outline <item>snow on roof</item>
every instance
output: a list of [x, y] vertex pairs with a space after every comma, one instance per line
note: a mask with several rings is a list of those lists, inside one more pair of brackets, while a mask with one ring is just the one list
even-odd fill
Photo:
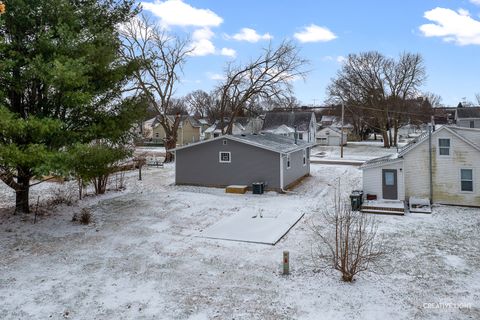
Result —
[[312, 146], [312, 143], [309, 143], [302, 140], [297, 140], [296, 145], [293, 138], [283, 136], [270, 133], [264, 133], [260, 134], [250, 134], [228, 135], [222, 135], [212, 139], [206, 140], [200, 142], [194, 143], [171, 150], [176, 151], [198, 145], [206, 143], [220, 139], [228, 139], [276, 152], [284, 154], [293, 152], [307, 148]]
[[336, 116], [322, 115], [321, 120], [323, 122], [332, 122], [336, 120]]
[[399, 160], [403, 159], [399, 157], [398, 153], [393, 154], [373, 159], [366, 161], [362, 166], [361, 164], [360, 169], [365, 169], [380, 166], [386, 163], [388, 163]]
[[267, 132], [277, 134], [287, 134], [295, 132], [295, 129], [292, 128], [287, 126], [288, 125], [282, 125], [274, 129], [265, 130], [265, 132]]
[[249, 134], [235, 135], [231, 136], [234, 140], [244, 142], [273, 151], [281, 153], [288, 153], [303, 149], [311, 146], [311, 144], [302, 140], [297, 140], [296, 144], [293, 138], [283, 136], [270, 133], [266, 133], [262, 134]]

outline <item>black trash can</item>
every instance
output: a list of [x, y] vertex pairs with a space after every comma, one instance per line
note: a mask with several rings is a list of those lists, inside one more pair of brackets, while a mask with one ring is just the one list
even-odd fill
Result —
[[358, 211], [362, 208], [361, 207], [363, 200], [363, 191], [355, 190], [351, 193], [350, 197], [351, 201], [351, 206], [353, 211]]
[[252, 193], [255, 194], [263, 194], [264, 192], [264, 182], [255, 182], [253, 183], [252, 184]]

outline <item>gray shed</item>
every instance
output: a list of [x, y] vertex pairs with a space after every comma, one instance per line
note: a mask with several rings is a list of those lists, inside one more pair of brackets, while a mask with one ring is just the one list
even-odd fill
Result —
[[267, 190], [283, 191], [310, 173], [310, 148], [312, 144], [299, 140], [295, 143], [293, 139], [269, 133], [264, 134], [232, 135], [226, 135], [174, 149], [175, 153], [175, 184], [180, 185], [193, 185], [215, 187], [225, 187], [231, 185], [246, 185], [250, 187], [255, 182], [264, 182]]

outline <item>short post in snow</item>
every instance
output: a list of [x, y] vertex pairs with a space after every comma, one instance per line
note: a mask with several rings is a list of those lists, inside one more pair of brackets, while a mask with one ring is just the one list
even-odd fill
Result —
[[283, 275], [288, 275], [289, 273], [289, 251], [284, 251], [283, 254]]

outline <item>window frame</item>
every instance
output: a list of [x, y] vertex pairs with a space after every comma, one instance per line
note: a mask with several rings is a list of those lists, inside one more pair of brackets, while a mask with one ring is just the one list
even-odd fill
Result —
[[286, 157], [286, 168], [289, 169], [291, 168], [291, 159], [290, 154], [287, 154]]
[[222, 144], [223, 145], [227, 145], [227, 139], [223, 139]]
[[[448, 158], [452, 156], [452, 139], [448, 137], [440, 137], [437, 139], [438, 155], [439, 157], [444, 158]], [[448, 153], [447, 155], [441, 154], [441, 149], [446, 149], [446, 147], [441, 147], [440, 144], [440, 140], [449, 140]]]
[[[460, 192], [463, 193], [470, 193], [468, 194], [474, 193], [475, 190], [474, 185], [474, 169], [472, 168], [465, 168], [465, 167], [459, 169], [459, 174], [460, 188]], [[462, 170], [470, 170], [471, 172], [471, 180], [462, 179]], [[470, 181], [472, 184], [472, 190], [463, 190], [462, 186], [462, 182], [465, 181]]]
[[[227, 151], [219, 151], [219, 163], [231, 163], [231, 152]], [[229, 160], [227, 161], [222, 160], [222, 154], [228, 154]]]
[[303, 149], [303, 166], [306, 166], [307, 164], [307, 149]]
[[473, 120], [469, 120], [469, 127], [471, 128], [475, 128], [475, 121]]

